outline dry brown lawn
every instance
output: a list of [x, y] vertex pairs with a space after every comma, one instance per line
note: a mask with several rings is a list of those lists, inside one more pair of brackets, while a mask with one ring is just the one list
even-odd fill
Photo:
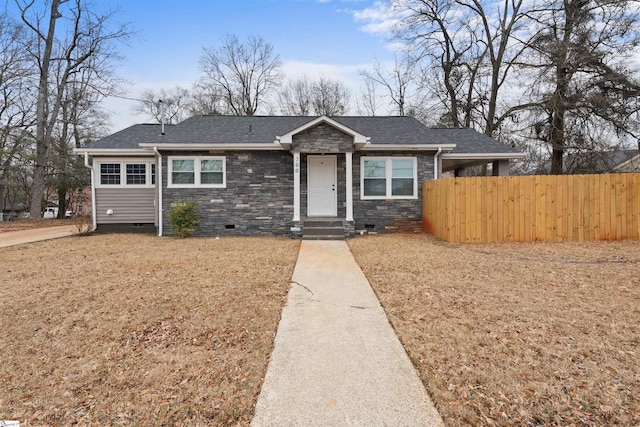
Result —
[[0, 287], [0, 420], [15, 419], [28, 426], [61, 425], [216, 425], [246, 424], [250, 421], [266, 369], [280, 315], [300, 243], [284, 238], [175, 239], [136, 235], [100, 235], [88, 237], [76, 237], [0, 249], [1, 280]]
[[468, 245], [446, 244], [425, 235], [360, 236], [348, 243], [370, 281], [436, 405], [448, 426], [485, 425], [513, 426], [530, 425], [583, 426], [640, 426], [640, 241], [545, 244], [494, 244]]
[[9, 221], [0, 221], [0, 233], [5, 232], [18, 231], [32, 229], [60, 226], [71, 225], [75, 225], [79, 220], [75, 218], [59, 219], [44, 219], [40, 218], [38, 219], [16, 219]]

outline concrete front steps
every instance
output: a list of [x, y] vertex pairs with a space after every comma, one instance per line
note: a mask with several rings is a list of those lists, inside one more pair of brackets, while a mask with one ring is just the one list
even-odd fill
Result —
[[303, 223], [302, 235], [303, 240], [345, 240], [345, 233], [343, 220], [332, 218], [313, 218], [311, 219], [305, 219]]

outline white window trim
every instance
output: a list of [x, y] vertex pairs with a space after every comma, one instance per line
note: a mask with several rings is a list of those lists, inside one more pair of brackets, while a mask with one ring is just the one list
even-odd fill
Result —
[[[226, 156], [168, 156], [167, 161], [168, 169], [167, 188], [226, 188]], [[194, 160], [194, 184], [172, 184], [173, 160]], [[201, 174], [201, 160], [222, 160], [222, 184], [200, 184]]]
[[[131, 158], [127, 159], [117, 158], [105, 158], [96, 161], [95, 171], [96, 179], [96, 188], [155, 188], [155, 184], [151, 184], [151, 165], [155, 164], [155, 160], [144, 159], [140, 158], [136, 159]], [[120, 164], [120, 184], [101, 184], [101, 164]], [[126, 164], [145, 164], [145, 184], [126, 184]]]
[[[362, 156], [360, 164], [360, 194], [361, 200], [377, 200], [400, 199], [418, 199], [417, 170], [417, 157], [391, 156], [387, 157], [375, 156]], [[413, 164], [413, 195], [409, 196], [392, 196], [392, 160], [412, 160]], [[365, 196], [364, 192], [365, 188], [364, 184], [365, 178], [364, 166], [365, 160], [380, 160], [385, 161], [385, 169], [386, 191], [384, 196]]]

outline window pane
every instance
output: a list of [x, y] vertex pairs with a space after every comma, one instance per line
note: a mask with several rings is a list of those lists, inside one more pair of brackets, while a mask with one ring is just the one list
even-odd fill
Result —
[[392, 196], [414, 196], [413, 189], [413, 178], [393, 178], [392, 181]]
[[392, 178], [413, 178], [414, 174], [413, 173], [413, 168], [414, 162], [410, 159], [401, 159], [403, 160], [392, 159]]
[[202, 172], [201, 175], [201, 184], [222, 184], [223, 182], [223, 174], [220, 172]]
[[364, 165], [364, 178], [380, 178], [385, 177], [385, 160], [367, 160], [365, 159], [363, 163]]
[[103, 185], [120, 185], [120, 164], [100, 164], [100, 183]]
[[146, 164], [126, 164], [126, 181], [127, 185], [142, 185], [146, 184]]
[[155, 164], [151, 164], [151, 184], [154, 185], [155, 185], [156, 181], [155, 182], [156, 175], [155, 177], [156, 171]]
[[175, 172], [193, 172], [194, 170], [194, 160], [172, 160], [172, 170]]
[[222, 172], [222, 160], [202, 160], [201, 163], [201, 171], [204, 172]]
[[194, 160], [181, 159], [177, 160], [173, 159], [172, 162], [172, 184], [195, 184]]
[[364, 179], [364, 196], [386, 196], [386, 179]]
[[172, 175], [172, 184], [194, 184], [194, 173], [192, 172], [173, 172]]

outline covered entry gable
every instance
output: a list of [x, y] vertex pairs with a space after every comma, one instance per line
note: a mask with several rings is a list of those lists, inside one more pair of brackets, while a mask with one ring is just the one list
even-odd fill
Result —
[[326, 116], [321, 116], [281, 136], [276, 136], [276, 142], [280, 144], [285, 148], [294, 151], [304, 153], [337, 153], [352, 152], [367, 144], [370, 138]]

